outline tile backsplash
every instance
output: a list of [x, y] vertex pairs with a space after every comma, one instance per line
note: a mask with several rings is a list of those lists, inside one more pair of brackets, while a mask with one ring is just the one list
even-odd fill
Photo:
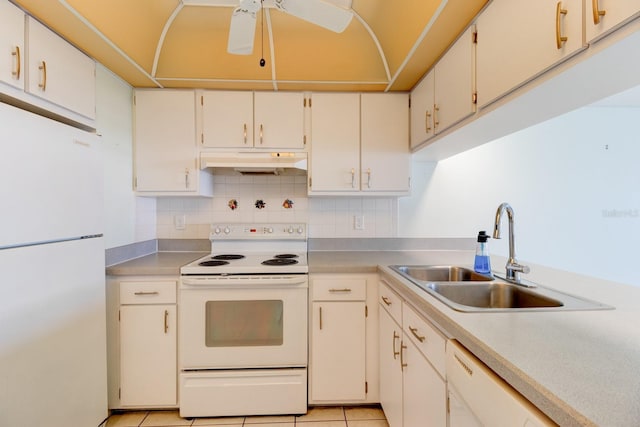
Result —
[[[397, 237], [397, 212], [398, 202], [396, 197], [307, 197], [306, 176], [263, 176], [218, 175], [214, 176], [214, 198], [157, 197], [157, 238], [209, 238], [210, 223], [241, 222], [303, 222], [309, 224], [309, 237], [315, 238], [352, 237]], [[362, 229], [356, 229], [356, 218], [362, 225]]]

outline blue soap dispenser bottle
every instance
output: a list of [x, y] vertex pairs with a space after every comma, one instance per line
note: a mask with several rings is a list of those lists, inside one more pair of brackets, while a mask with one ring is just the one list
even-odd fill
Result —
[[478, 273], [485, 274], [491, 274], [490, 259], [488, 249], [488, 245], [487, 241], [489, 237], [486, 233], [486, 231], [479, 231], [477, 238], [476, 252], [475, 254], [474, 271]]

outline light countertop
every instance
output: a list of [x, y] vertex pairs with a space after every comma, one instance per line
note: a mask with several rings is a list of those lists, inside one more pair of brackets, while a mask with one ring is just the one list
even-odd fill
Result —
[[[419, 265], [449, 264], [469, 266], [474, 256], [467, 251], [411, 251], [407, 252], [330, 252], [310, 253], [309, 260], [311, 273], [353, 273], [378, 271], [383, 279], [423, 315], [439, 326], [445, 335], [456, 339], [529, 400], [561, 426], [640, 426], [640, 327], [640, 288], [533, 265], [530, 274], [523, 277], [544, 286], [613, 306], [612, 310], [583, 311], [467, 313], [455, 311], [387, 267], [394, 264]], [[504, 258], [492, 256], [494, 270], [504, 271]], [[373, 263], [378, 264], [377, 270], [371, 268]]]
[[[462, 313], [452, 309], [386, 267], [393, 264], [418, 265], [449, 264], [471, 266], [474, 251], [438, 250], [409, 250], [405, 251], [309, 251], [308, 258], [310, 274], [380, 273], [382, 278], [423, 315], [438, 325], [445, 335], [455, 338], [535, 405], [562, 426], [640, 426], [640, 322], [640, 288], [530, 264], [531, 274], [522, 277], [542, 285], [613, 306], [614, 310], [535, 312]], [[109, 275], [179, 275], [179, 267], [207, 254], [202, 252], [160, 252], [106, 268]], [[504, 258], [492, 256], [493, 270], [504, 271]]]

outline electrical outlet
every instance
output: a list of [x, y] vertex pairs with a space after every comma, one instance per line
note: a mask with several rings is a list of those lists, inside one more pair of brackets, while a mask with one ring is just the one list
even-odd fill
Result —
[[183, 213], [182, 215], [174, 215], [174, 226], [176, 230], [184, 230], [186, 226], [186, 217]]
[[360, 215], [356, 215], [355, 217], [354, 215], [354, 229], [357, 230], [364, 230], [364, 216]]

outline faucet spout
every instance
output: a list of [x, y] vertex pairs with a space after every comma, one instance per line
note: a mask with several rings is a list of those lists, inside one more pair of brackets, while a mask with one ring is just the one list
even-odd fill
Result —
[[528, 266], [522, 265], [517, 262], [515, 252], [514, 218], [514, 212], [511, 206], [507, 203], [503, 203], [497, 208], [494, 225], [493, 239], [501, 239], [500, 227], [501, 221], [504, 214], [506, 212], [509, 224], [509, 256], [505, 267], [506, 269], [506, 279], [516, 283], [520, 283], [520, 273], [529, 273], [530, 270]]

